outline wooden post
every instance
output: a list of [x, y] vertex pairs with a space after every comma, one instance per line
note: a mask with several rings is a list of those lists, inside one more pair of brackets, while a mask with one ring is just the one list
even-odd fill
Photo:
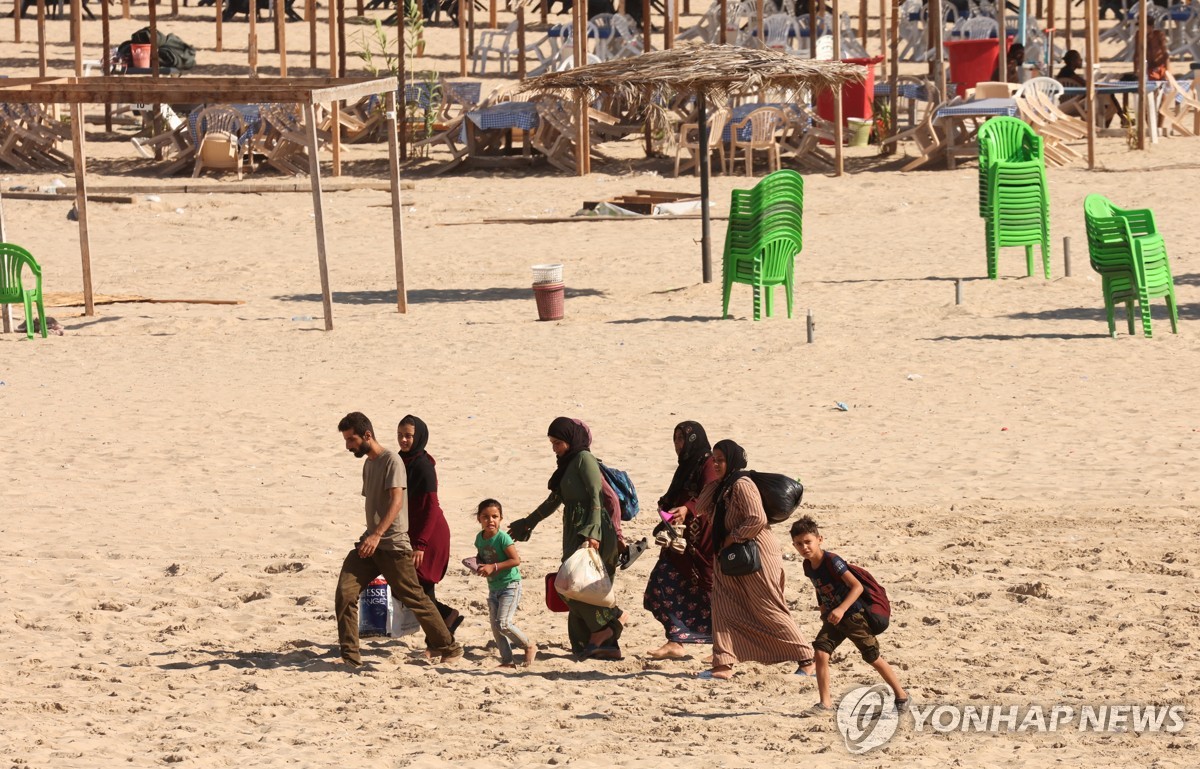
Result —
[[[247, 0], [248, 4], [248, 63], [249, 73], [251, 77], [257, 77], [257, 72], [258, 39], [257, 32], [257, 0]], [[152, 4], [155, 0], [147, 0]]]
[[273, 0], [271, 4], [270, 14], [273, 21], [273, 29], [274, 39], [272, 52], [279, 53], [280, 47], [281, 29], [284, 17], [283, 8], [284, 0]]
[[525, 50], [526, 42], [525, 5], [524, 0], [516, 0], [517, 4], [517, 9], [516, 11], [518, 24], [517, 33], [517, 45], [518, 49], [517, 58], [517, 67], [518, 79], [522, 81], [526, 78], [527, 69], [526, 64], [526, 54]]
[[22, 42], [21, 37], [21, 24], [23, 0], [14, 0], [14, 9], [13, 13], [14, 23], [14, 42], [18, 43]]
[[887, 24], [887, 18], [888, 0], [879, 0], [879, 8], [880, 28], [879, 32], [880, 48], [880, 56], [886, 60], [888, 55], [887, 36], [888, 25]]
[[[357, 0], [356, 5], [357, 16], [362, 17], [365, 15], [365, 5], [364, 0]], [[397, 3], [398, 9], [402, 3]]]
[[701, 89], [696, 96], [698, 115], [698, 138], [700, 186], [702, 233], [702, 282], [712, 283], [711, 233], [710, 210], [710, 162], [711, 154], [707, 107], [707, 94]]
[[306, 16], [309, 27], [310, 69], [315, 73], [318, 68], [318, 42], [316, 5], [315, 0], [306, 0]]
[[1138, 99], [1137, 134], [1137, 146], [1139, 150], [1146, 150], [1146, 128], [1150, 114], [1148, 99], [1148, 62], [1147, 39], [1148, 28], [1147, 19], [1147, 0], [1138, 0], [1138, 17], [1137, 40], [1135, 59], [1135, 70], [1137, 74]]
[[[727, 44], [728, 8], [728, 0], [720, 0], [720, 10], [719, 19], [720, 23], [719, 38], [719, 43], [723, 45]], [[644, 21], [646, 29], [646, 38], [649, 40], [650, 17], [647, 9], [644, 16]], [[650, 50], [648, 43], [645, 48], [646, 52]], [[646, 3], [644, 7], [649, 9], [649, 3]]]
[[467, 13], [466, 8], [467, 2], [473, 2], [473, 0], [457, 0], [458, 4], [459, 57], [459, 77], [466, 77], [467, 73], [467, 39], [466, 20]]
[[765, 0], [757, 0], [756, 7], [756, 32], [759, 43], [765, 46], [764, 15], [764, 6]]
[[816, 41], [819, 36], [818, 31], [817, 0], [808, 0], [810, 34], [809, 38], [810, 46], [810, 59], [816, 59]]
[[179, 0], [172, 0], [172, 16], [178, 17], [179, 13]]
[[1068, 50], [1072, 49], [1073, 29], [1073, 16], [1072, 9], [1073, 3], [1069, 0], [1064, 3], [1066, 16], [1065, 40], [1064, 47]]
[[539, 7], [541, 24], [546, 25], [548, 22], [548, 5], [551, 0], [540, 0]]
[[71, 34], [74, 45], [74, 71], [76, 77], [82, 77], [83, 73], [82, 34], [82, 0], [71, 0], [71, 18], [70, 22]]
[[929, 18], [939, 20], [936, 24], [930, 24], [930, 47], [934, 49], [935, 55], [931, 62], [931, 81], [937, 85], [941, 99], [948, 100], [946, 71], [945, 62], [945, 53], [943, 35], [944, 31], [943, 16], [943, 6], [941, 0], [930, 0], [929, 11]]
[[814, 315], [811, 308], [807, 310], [806, 319], [806, 333], [807, 343], [810, 344], [814, 343], [815, 335], [815, 326]]
[[663, 0], [664, 12], [664, 25], [663, 29], [664, 49], [668, 50], [673, 48], [675, 26], [672, 18], [675, 0]]
[[94, 315], [94, 300], [90, 256], [90, 242], [88, 228], [86, 184], [86, 167], [84, 139], [84, 120], [82, 104], [73, 103], [70, 108], [76, 195], [75, 204], [79, 229], [85, 311], [86, 316]]
[[475, 24], [475, 0], [467, 0], [467, 16], [468, 38], [468, 54], [473, 58], [475, 54], [476, 29]]
[[[332, 302], [329, 283], [327, 260], [326, 238], [322, 194], [320, 177], [319, 146], [315, 106], [310, 103], [303, 106], [308, 143], [310, 178], [312, 189], [318, 258], [320, 277], [325, 330], [329, 331], [333, 329], [332, 314]], [[398, 181], [394, 186], [398, 187]]]
[[122, 0], [122, 17], [125, 19], [131, 19], [130, 4], [130, 0]]
[[[37, 7], [38, 62], [39, 72], [39, 77], [47, 77], [46, 37], [46, 31], [45, 0], [38, 0]], [[18, 0], [19, 5], [23, 0]]]
[[957, 306], [962, 304], [963, 297], [962, 290], [963, 282], [961, 278], [955, 278], [955, 305]]
[[865, 49], [868, 42], [868, 17], [869, 15], [868, 0], [860, 0], [858, 25], [859, 23], [859, 36], [862, 45]]
[[[1046, 59], [1048, 63], [1048, 71], [1040, 73], [1044, 76], [1051, 76], [1053, 72], [1054, 58], [1054, 40], [1057, 32], [1056, 19], [1056, 0], [1048, 0], [1046, 12], [1045, 33], [1048, 42], [1045, 47], [1046, 53]], [[1072, 0], [1067, 0], [1068, 6]]]
[[338, 47], [337, 24], [337, 8], [335, 0], [327, 0], [328, 12], [329, 61], [328, 70], [328, 74], [331, 79], [337, 77]]
[[497, 5], [496, 0], [489, 0], [489, 29], [497, 29]]
[[[843, 96], [841, 84], [833, 88], [834, 127], [835, 176], [841, 176], [844, 172]], [[839, 0], [832, 0], [831, 14], [832, 18], [833, 61], [841, 61], [841, 22], [839, 14]]]
[[215, 50], [219, 52], [223, 51], [223, 0], [215, 0], [215, 11], [216, 15], [215, 32]]
[[1065, 236], [1063, 240], [1064, 272], [1065, 277], [1072, 277], [1072, 267], [1070, 247], [1071, 245], [1071, 240], [1069, 236]]
[[1084, 23], [1085, 48], [1086, 52], [1085, 66], [1087, 91], [1085, 97], [1087, 118], [1087, 156], [1089, 169], [1095, 169], [1095, 155], [1096, 109], [1094, 68], [1097, 53], [1096, 47], [1093, 43], [1093, 30], [1097, 13], [1095, 0], [1085, 0]]
[[[589, 112], [585, 90], [581, 89], [576, 92], [577, 128], [576, 153], [577, 176], [585, 176], [589, 173], [590, 147]], [[586, 2], [578, 0], [573, 4], [573, 24], [572, 39], [574, 46], [573, 56], [575, 68], [586, 65], [587, 47], [587, 15]]]
[[394, 255], [397, 287], [397, 309], [399, 313], [407, 313], [407, 297], [404, 266], [403, 245], [402, 206], [400, 183], [399, 154], [397, 136], [398, 120], [396, 92], [390, 90], [386, 96], [386, 112], [388, 119], [389, 174], [391, 178], [391, 193]]

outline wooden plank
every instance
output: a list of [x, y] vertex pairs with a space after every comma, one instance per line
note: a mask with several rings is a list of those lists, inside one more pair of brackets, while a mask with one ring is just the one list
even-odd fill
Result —
[[[10, 199], [15, 199], [39, 201], [56, 201], [61, 202], [66, 200], [65, 196], [54, 193], [30, 192], [17, 191], [17, 192], [5, 191], [4, 196]], [[99, 195], [92, 192], [87, 194], [87, 198], [90, 202], [103, 203], [128, 204], [137, 202], [137, 198], [126, 195]]]
[[327, 103], [334, 100], [356, 99], [397, 89], [396, 77], [364, 78], [216, 78], [191, 77], [176, 79], [117, 77], [64, 78], [11, 78], [0, 81], [0, 101], [11, 103], [131, 103], [227, 102], [236, 103], [273, 102], [300, 104], [306, 102]]
[[[287, 182], [246, 182], [237, 184], [198, 180], [193, 182], [182, 184], [154, 183], [93, 186], [89, 195], [89, 200], [97, 201], [97, 194], [112, 196], [150, 194], [246, 194], [310, 192], [310, 186], [307, 181]], [[360, 190], [391, 192], [391, 181], [344, 179], [325, 183], [322, 190], [327, 193]], [[47, 195], [46, 199], [65, 200], [64, 196], [47, 193], [25, 192], [30, 196]], [[399, 184], [402, 191], [415, 189], [415, 183], [404, 181]], [[5, 190], [4, 194], [10, 197], [17, 197], [22, 191]]]
[[[439, 222], [437, 226], [462, 226], [486, 224], [549, 224], [572, 223], [613, 222], [648, 222], [696, 221], [702, 218], [700, 214], [687, 214], [685, 215], [657, 216], [592, 216], [570, 217], [514, 218], [490, 218], [481, 220], [454, 222]], [[710, 217], [711, 221], [726, 221], [730, 217], [715, 215]]]
[[333, 329], [332, 316], [332, 305], [328, 273], [323, 204], [320, 175], [319, 142], [317, 132], [317, 122], [314, 104], [305, 104], [303, 107], [306, 131], [308, 136], [308, 148], [311, 189], [313, 197], [315, 226], [325, 330], [329, 331]]
[[400, 169], [399, 164], [399, 150], [396, 91], [387, 93], [386, 104], [389, 162], [389, 173], [395, 182], [392, 186], [391, 205], [395, 265], [397, 288], [397, 308], [399, 313], [407, 313], [407, 297], [404, 262], [403, 241], [402, 207], [399, 180]]
[[76, 194], [76, 207], [79, 229], [85, 309], [85, 316], [94, 316], [94, 308], [90, 253], [90, 241], [88, 229], [86, 175], [86, 160], [84, 140], [83, 108], [81, 104], [71, 104], [71, 121]]

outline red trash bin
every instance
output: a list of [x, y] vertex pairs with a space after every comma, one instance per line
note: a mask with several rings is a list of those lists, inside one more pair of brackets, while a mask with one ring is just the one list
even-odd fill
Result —
[[[866, 67], [866, 75], [862, 83], [846, 83], [842, 88], [842, 99], [843, 125], [850, 116], [870, 121], [873, 115], [872, 104], [874, 97], [874, 66], [883, 61], [883, 57], [841, 59], [843, 63], [859, 65]], [[824, 119], [832, 121], [834, 116], [834, 100], [832, 91], [827, 89], [818, 93], [817, 114]]]
[[[983, 39], [948, 41], [944, 43], [949, 53], [949, 81], [957, 85], [957, 95], [965, 98], [967, 90], [974, 87], [979, 82], [991, 81], [999, 59], [998, 38], [985, 38]], [[1007, 43], [1011, 45], [1011, 36]]]

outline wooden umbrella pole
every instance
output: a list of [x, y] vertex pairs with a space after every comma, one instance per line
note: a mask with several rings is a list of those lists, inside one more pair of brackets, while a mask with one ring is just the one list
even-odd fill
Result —
[[[110, 54], [111, 38], [109, 2], [102, 0], [101, 5], [102, 37], [101, 72], [102, 76], [106, 77], [111, 74], [111, 59]], [[112, 132], [112, 104], [106, 101], [104, 108], [104, 124], [106, 132]], [[39, 0], [39, 18], [44, 17], [44, 0]], [[46, 76], [43, 71], [42, 76]]]
[[527, 73], [526, 53], [525, 49], [526, 43], [526, 27], [525, 14], [526, 8], [524, 0], [516, 0], [517, 4], [517, 8], [516, 13], [518, 25], [517, 30], [517, 69], [518, 79], [522, 81], [526, 79]]
[[276, 19], [277, 47], [279, 55], [279, 73], [280, 77], [287, 77], [287, 54], [286, 25], [284, 17], [280, 12], [282, 5], [281, 0], [277, 0], [276, 7]]
[[[841, 176], [844, 172], [844, 154], [843, 142], [844, 138], [843, 115], [843, 100], [842, 87], [839, 83], [833, 87], [834, 125], [835, 176]], [[831, 12], [832, 16], [833, 61], [841, 61], [841, 24], [839, 13], [838, 0], [832, 0]]]
[[[1007, 2], [1003, 0], [997, 0], [996, 7], [998, 30], [998, 78], [1000, 82], [1008, 82], [1007, 68], [1008, 46], [1006, 23]], [[939, 23], [938, 29], [942, 28]]]
[[318, 40], [317, 23], [316, 4], [315, 0], [306, 0], [305, 11], [309, 27], [309, 49], [310, 69], [315, 72], [318, 68]]
[[[576, 92], [577, 122], [576, 172], [579, 177], [589, 174], [590, 147], [589, 114], [586, 89], [580, 89]], [[586, 3], [577, 0], [573, 6], [573, 33], [572, 38], [574, 45], [573, 57], [575, 67], [585, 66], [587, 59], [587, 14]]]
[[669, 50], [673, 48], [674, 41], [675, 25], [673, 17], [676, 0], [664, 0], [663, 4], [664, 8], [664, 26], [663, 30], [664, 42], [664, 49]]
[[[727, 43], [728, 9], [728, 0], [720, 0], [720, 20], [719, 43], [723, 45]], [[645, 23], [649, 31], [649, 13], [647, 10], [645, 17]], [[647, 45], [645, 50], [649, 52], [649, 46]], [[647, 40], [650, 33], [647, 30]], [[648, 1], [645, 7], [649, 7]]]
[[474, 2], [472, 0], [457, 0], [458, 6], [459, 55], [459, 77], [467, 77], [467, 56], [466, 5], [468, 1]]
[[1069, 50], [1072, 48], [1073, 32], [1073, 15], [1072, 8], [1073, 4], [1070, 0], [1065, 1], [1065, 48]]
[[858, 25], [860, 41], [865, 50], [868, 41], [868, 19], [869, 13], [868, 0], [860, 0]]
[[[157, 78], [160, 74], [160, 67], [158, 47], [157, 16], [156, 5], [155, 0], [150, 0], [149, 5], [149, 17], [150, 39], [151, 50], [150, 51], [150, 63], [153, 77]], [[155, 105], [156, 122], [159, 119], [157, 114], [159, 105]]]
[[407, 296], [404, 265], [402, 211], [398, 140], [397, 142], [398, 127], [404, 125], [398, 121], [402, 116], [397, 110], [397, 100], [395, 91], [388, 91], [385, 106], [388, 123], [389, 174], [391, 182], [391, 201], [393, 232], [393, 244], [397, 290], [397, 312], [407, 313]]
[[[257, 76], [258, 32], [257, 34], [257, 0], [247, 0], [248, 4], [247, 12], [249, 29], [248, 36], [248, 63], [249, 73], [251, 77]], [[148, 0], [152, 5], [154, 0]]]
[[78, 219], [85, 310], [84, 315], [89, 316], [95, 315], [90, 256], [90, 241], [88, 227], [86, 183], [86, 156], [84, 142], [84, 118], [82, 105], [74, 102], [71, 106], [71, 123], [76, 194], [75, 206]]
[[[899, 27], [901, 8], [900, 0], [892, 0], [891, 12], [890, 45], [889, 112], [891, 119], [890, 135], [897, 134], [898, 122], [899, 96], [898, 92], [899, 46]], [[896, 143], [887, 145], [895, 151]]]
[[215, 0], [215, 50], [220, 53], [223, 49], [223, 0]]
[[496, 0], [489, 0], [489, 21], [488, 25], [489, 29], [493, 29], [497, 28], [497, 4]]
[[39, 72], [39, 77], [47, 77], [46, 37], [46, 31], [45, 0], [38, 0], [37, 7], [38, 60]]
[[74, 71], [76, 77], [82, 77], [83, 73], [82, 36], [82, 0], [71, 0], [71, 34], [74, 46]]
[[399, 160], [407, 160], [408, 154], [408, 143], [407, 98], [406, 94], [407, 70], [406, 43], [407, 1], [417, 2], [420, 0], [397, 0], [397, 31], [398, 75], [399, 111], [397, 118], [399, 129]]
[[22, 42], [21, 37], [21, 25], [23, 0], [14, 0], [13, 6], [14, 6], [13, 14], [14, 22], [14, 42], [18, 43]]
[[702, 234], [702, 282], [712, 283], [711, 233], [710, 216], [710, 156], [707, 111], [707, 96], [702, 90], [697, 93], [699, 166]]
[[[640, 0], [642, 9], [643, 52], [649, 52], [652, 46], [651, 29], [651, 4], [650, 0]], [[724, 0], [722, 0], [722, 8], [724, 8]]]
[[765, 0], [757, 0], [756, 7], [756, 29], [757, 39], [760, 43], [765, 44], [764, 17], [764, 8]]
[[1148, 32], [1147, 15], [1147, 0], [1139, 0], [1138, 7], [1138, 21], [1135, 66], [1138, 76], [1137, 80], [1138, 96], [1137, 139], [1137, 146], [1139, 150], [1146, 150], [1146, 128], [1150, 114], [1148, 95], [1148, 65], [1147, 36]]
[[[1054, 40], [1057, 29], [1056, 26], [1056, 0], [1048, 0], [1046, 11], [1046, 19], [1044, 23], [1046, 38], [1048, 42], [1045, 47], [1046, 51], [1045, 57], [1049, 65], [1048, 69], [1052, 72], [1053, 62]], [[1067, 0], [1068, 4], [1072, 0]]]
[[320, 177], [319, 146], [315, 108], [313, 104], [309, 103], [303, 106], [309, 158], [310, 180], [312, 189], [317, 249], [325, 330], [329, 331], [333, 329], [332, 312], [332, 305], [327, 262], [327, 245], [324, 218], [323, 202]]
[[810, 59], [816, 59], [816, 41], [819, 36], [818, 29], [817, 0], [809, 0], [808, 4], [809, 12], [809, 31]]
[[338, 70], [338, 77], [344, 78], [347, 77], [347, 45], [345, 23], [346, 18], [345, 7], [345, 0], [335, 0], [337, 6]]
[[1096, 0], [1085, 0], [1084, 15], [1084, 29], [1086, 60], [1086, 91], [1087, 135], [1087, 157], [1089, 169], [1095, 169], [1095, 141], [1096, 125], [1095, 76], [1094, 67], [1096, 59], [1096, 54], [1092, 32], [1096, 15]]
[[936, 52], [931, 62], [931, 81], [937, 85], [940, 96], [943, 100], [948, 100], [945, 61], [945, 50], [943, 36], [944, 27], [941, 22], [943, 11], [942, 0], [930, 0], [929, 11], [929, 19], [938, 19], [938, 23], [930, 25], [930, 36], [929, 45]]

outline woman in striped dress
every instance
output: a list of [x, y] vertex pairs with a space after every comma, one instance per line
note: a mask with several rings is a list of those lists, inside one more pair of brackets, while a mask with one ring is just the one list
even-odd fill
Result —
[[785, 577], [780, 549], [766, 518], [760, 494], [753, 481], [742, 472], [748, 466], [745, 451], [732, 440], [721, 440], [713, 448], [713, 458], [719, 479], [705, 487], [697, 503], [697, 514], [712, 517], [714, 556], [732, 544], [753, 540], [757, 545], [761, 568], [754, 573], [741, 576], [726, 576], [718, 566], [713, 573], [712, 602], [713, 656], [712, 669], [699, 674], [703, 678], [727, 679], [733, 677], [733, 665], [740, 661], [767, 663], [795, 662], [806, 675], [813, 673], [813, 649], [799, 631], [784, 598]]

